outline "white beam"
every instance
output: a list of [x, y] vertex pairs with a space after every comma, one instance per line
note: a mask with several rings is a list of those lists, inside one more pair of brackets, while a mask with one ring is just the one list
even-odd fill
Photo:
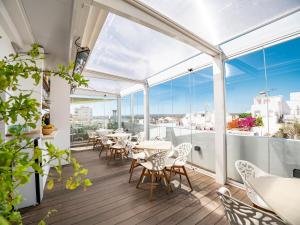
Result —
[[107, 92], [94, 90], [90, 89], [80, 88], [76, 88], [75, 91], [74, 95], [78, 95], [95, 96], [103, 96], [105, 95], [116, 96], [119, 94], [115, 93]]
[[100, 32], [104, 24], [108, 14], [106, 10], [98, 8], [100, 7], [91, 6], [89, 12], [86, 25], [84, 31], [81, 44], [82, 47], [88, 47], [91, 49], [93, 49]]
[[215, 167], [216, 175], [216, 182], [221, 184], [225, 184], [226, 180], [226, 173], [227, 169], [226, 164], [226, 119], [225, 96], [225, 91], [224, 76], [225, 72], [224, 65], [223, 54], [212, 58], [213, 64], [213, 70], [214, 92], [214, 103], [215, 125], [215, 157], [216, 163]]
[[122, 112], [121, 103], [121, 97], [119, 94], [117, 97], [117, 116], [118, 128], [121, 128], [121, 116]]
[[144, 86], [144, 130], [145, 140], [149, 140], [150, 136], [150, 129], [149, 124], [150, 120], [149, 119], [150, 115], [149, 110], [149, 87], [148, 83], [145, 83]]
[[22, 40], [21, 36], [11, 18], [5, 6], [1, 0], [0, 3], [0, 26], [2, 26], [10, 40], [15, 42], [19, 47], [23, 48], [25, 44], [24, 43], [23, 38]]
[[93, 4], [105, 9], [113, 13], [134, 21], [145, 26], [169, 36], [192, 46], [210, 55], [215, 56], [220, 53], [219, 49], [212, 45], [186, 29], [153, 9], [140, 2], [135, 0], [94, 0]]
[[83, 36], [87, 21], [89, 10], [91, 6], [92, 5], [88, 4], [86, 0], [74, 0], [73, 3], [72, 17], [71, 24], [70, 34], [69, 51], [69, 59], [70, 61], [74, 60], [75, 55], [77, 48], [74, 43], [75, 41], [78, 37], [82, 38]]
[[141, 81], [128, 78], [115, 75], [105, 73], [91, 70], [84, 70], [82, 74], [86, 77], [88, 77], [102, 79], [110, 80], [121, 81], [133, 83], [140, 84], [144, 84], [144, 81]]

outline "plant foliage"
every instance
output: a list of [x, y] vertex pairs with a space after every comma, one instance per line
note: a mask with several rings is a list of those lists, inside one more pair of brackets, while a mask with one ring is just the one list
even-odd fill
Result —
[[[20, 81], [26, 79], [32, 79], [35, 85], [39, 84], [43, 76], [55, 76], [63, 78], [70, 84], [74, 84], [78, 86], [87, 86], [87, 81], [79, 74], [70, 74], [74, 66], [71, 62], [69, 66], [59, 65], [56, 70], [44, 70], [38, 66], [40, 60], [44, 60], [44, 56], [41, 52], [41, 46], [37, 44], [33, 44], [31, 50], [25, 54], [11, 54], [0, 61], [0, 123], [7, 125], [12, 125], [8, 132], [13, 136], [7, 140], [0, 139], [0, 224], [22, 224], [22, 218], [20, 212], [16, 210], [16, 206], [21, 203], [23, 197], [17, 192], [17, 188], [24, 185], [29, 182], [30, 175], [36, 171], [43, 176], [43, 169], [38, 160], [41, 160], [42, 152], [46, 151], [49, 156], [49, 160], [43, 159], [42, 165], [48, 164], [57, 159], [59, 165], [54, 168], [55, 173], [49, 173], [47, 187], [51, 190], [56, 182], [62, 182], [62, 168], [61, 164], [62, 160], [69, 160], [72, 166], [74, 171], [73, 175], [66, 180], [65, 187], [71, 190], [75, 189], [80, 186], [87, 187], [91, 185], [91, 181], [86, 178], [88, 171], [82, 167], [75, 159], [70, 157], [69, 151], [65, 150], [61, 150], [51, 144], [46, 143], [46, 149], [43, 150], [38, 147], [34, 148], [33, 139], [25, 135], [24, 131], [29, 127], [32, 129], [37, 129], [36, 124], [41, 117], [40, 106], [39, 102], [32, 97], [32, 90], [23, 90]], [[45, 220], [53, 212], [49, 212], [39, 224], [45, 224]]]

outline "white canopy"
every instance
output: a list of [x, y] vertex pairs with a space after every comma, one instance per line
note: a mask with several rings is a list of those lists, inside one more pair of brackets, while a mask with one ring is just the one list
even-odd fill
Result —
[[[190, 69], [195, 69], [206, 66], [211, 63], [210, 51], [201, 52], [198, 44], [193, 45], [193, 40], [197, 38], [203, 41], [205, 48], [209, 47], [221, 50], [227, 58], [263, 47], [268, 44], [299, 35], [300, 29], [300, 0], [254, 0], [250, 1], [230, 0], [205, 0], [201, 1], [195, 0], [166, 0], [116, 1], [112, 0], [107, 7], [109, 13], [97, 39], [83, 74], [87, 74], [86, 70], [106, 75], [104, 80], [103, 76], [89, 78], [91, 88], [105, 92], [124, 95], [142, 88], [142, 83], [146, 81], [151, 85], [167, 80], [185, 73]], [[157, 18], [175, 31], [178, 30], [178, 36], [167, 32], [168, 28], [164, 30], [156, 27], [151, 23], [153, 18]], [[182, 34], [186, 35], [188, 40], [192, 41], [183, 42]], [[97, 0], [97, 7], [102, 7], [102, 0]], [[129, 9], [125, 12], [122, 8], [127, 4]], [[131, 9], [134, 4], [135, 11]], [[123, 5], [119, 6], [120, 1]], [[111, 76], [112, 81], [107, 74]]]

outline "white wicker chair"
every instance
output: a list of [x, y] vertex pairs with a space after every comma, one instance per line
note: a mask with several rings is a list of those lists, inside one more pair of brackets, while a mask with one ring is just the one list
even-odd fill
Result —
[[136, 167], [140, 166], [140, 163], [148, 157], [149, 156], [145, 153], [147, 152], [138, 152], [134, 150], [134, 146], [135, 144], [131, 142], [128, 142], [125, 148], [128, 154], [128, 157], [132, 159], [132, 160], [129, 172], [130, 173], [129, 182], [130, 184], [133, 173], [133, 172]]
[[150, 177], [150, 200], [152, 200], [154, 186], [157, 184], [153, 182], [155, 178], [161, 178], [164, 182], [166, 186], [166, 192], [168, 193], [171, 189], [169, 179], [167, 175], [165, 166], [169, 152], [167, 151], [160, 151], [162, 152], [155, 153], [148, 157], [146, 162], [140, 163], [143, 168], [143, 170], [139, 180], [136, 187], [139, 188], [139, 186], [142, 181], [146, 176]]
[[122, 138], [118, 138], [116, 141], [116, 143], [110, 147], [110, 157], [108, 159], [108, 163], [113, 159], [111, 158], [117, 159], [115, 158], [119, 156], [122, 160], [126, 155], [127, 158], [127, 152], [125, 148], [126, 148], [127, 142], [129, 140]]
[[231, 225], [285, 225], [285, 223], [280, 219], [264, 211], [257, 209], [246, 204], [232, 197], [230, 192], [227, 188], [223, 187], [221, 187], [217, 192], [218, 195], [224, 207], [227, 219]]
[[269, 211], [273, 210], [269, 207], [267, 205], [256, 193], [251, 187], [248, 183], [247, 179], [251, 177], [253, 178], [263, 176], [271, 176], [270, 174], [262, 170], [253, 164], [247, 161], [242, 160], [238, 160], [235, 162], [235, 166], [242, 179], [243, 180], [247, 195], [251, 201], [254, 205], [260, 207]]
[[106, 160], [108, 157], [108, 152], [110, 149], [110, 148], [114, 143], [105, 136], [100, 136], [99, 139], [98, 137], [96, 142], [100, 144], [100, 148], [99, 157], [100, 159], [102, 151], [105, 151], [106, 153]]
[[180, 178], [180, 183], [181, 181], [181, 175], [184, 175], [186, 178], [192, 191], [193, 189], [189, 178], [187, 172], [185, 168], [185, 166], [187, 159], [188, 156], [191, 151], [192, 147], [192, 144], [190, 143], [183, 143], [174, 148], [174, 154], [175, 158], [171, 157], [168, 158], [166, 164], [167, 170], [170, 171], [170, 180], [173, 173], [176, 175], [177, 174], [179, 174]]

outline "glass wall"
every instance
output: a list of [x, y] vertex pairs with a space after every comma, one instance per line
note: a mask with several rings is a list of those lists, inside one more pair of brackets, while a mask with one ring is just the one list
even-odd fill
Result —
[[133, 94], [132, 93], [133, 107], [133, 114], [134, 118], [133, 125], [133, 131], [135, 134], [139, 132], [143, 132], [144, 128], [144, 96], [143, 91], [140, 91]]
[[155, 86], [150, 88], [150, 139], [158, 136], [171, 141], [175, 147], [176, 146], [184, 142], [188, 142], [193, 144], [193, 148], [191, 153], [189, 156], [189, 161], [194, 164], [214, 172], [214, 132], [213, 93], [212, 68], [210, 67], [198, 71], [192, 72], [188, 74]]
[[123, 96], [121, 101], [121, 105], [122, 127], [126, 130], [134, 135], [139, 132], [143, 131], [144, 117], [144, 96], [143, 91], [139, 91], [126, 96]]
[[234, 162], [239, 159], [246, 160], [251, 162], [268, 172], [281, 176], [292, 177], [294, 169], [300, 169], [300, 130], [300, 40], [299, 38], [273, 46], [230, 60], [226, 64], [227, 122], [227, 154], [228, 178], [240, 181], [240, 178], [234, 167]]
[[70, 112], [71, 140], [72, 145], [80, 144], [88, 140], [88, 131], [90, 130], [95, 131], [100, 128], [117, 129], [117, 102], [115, 98], [104, 98], [78, 97], [72, 97], [71, 100]]
[[128, 131], [132, 130], [132, 115], [131, 100], [131, 95], [126, 95], [128, 96], [123, 96], [121, 100], [121, 121], [122, 127], [124, 130], [128, 130]]

